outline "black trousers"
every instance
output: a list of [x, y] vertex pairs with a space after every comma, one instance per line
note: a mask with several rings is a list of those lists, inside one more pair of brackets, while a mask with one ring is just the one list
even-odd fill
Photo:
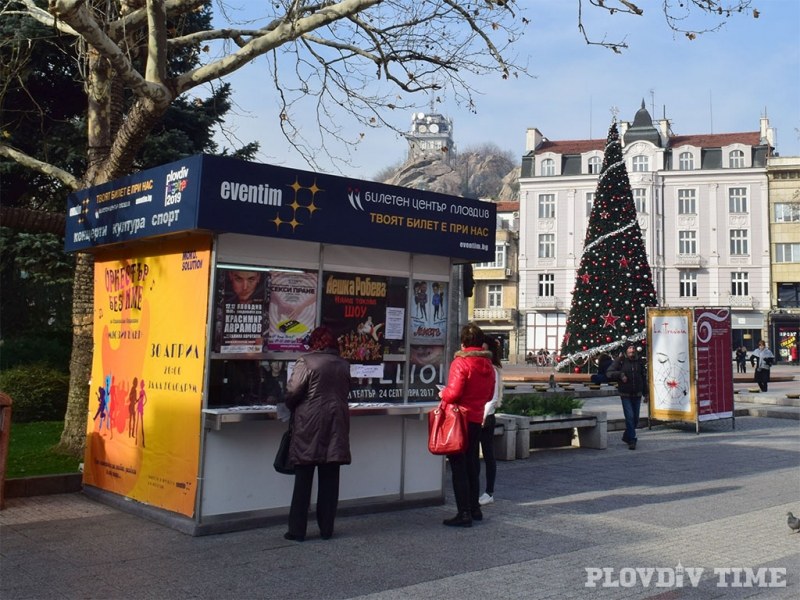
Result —
[[469, 422], [467, 430], [468, 434], [468, 446], [465, 453], [447, 456], [451, 467], [454, 495], [459, 513], [481, 508], [478, 501], [480, 493], [480, 464], [479, 453], [481, 429], [481, 424]]
[[487, 415], [484, 425], [481, 430], [480, 441], [480, 445], [484, 461], [486, 476], [486, 482], [485, 491], [490, 495], [494, 495], [494, 489], [496, 477], [497, 464], [494, 454], [494, 431], [496, 423], [495, 415]]
[[761, 391], [768, 391], [768, 385], [770, 378], [770, 369], [757, 369], [754, 378], [758, 385]]
[[333, 533], [334, 523], [338, 502], [340, 464], [319, 464], [317, 465], [299, 465], [295, 467], [295, 479], [288, 526], [289, 533], [298, 536], [306, 536], [308, 516], [314, 472], [316, 467], [318, 473], [318, 487], [316, 509], [316, 518], [322, 537], [330, 537]]

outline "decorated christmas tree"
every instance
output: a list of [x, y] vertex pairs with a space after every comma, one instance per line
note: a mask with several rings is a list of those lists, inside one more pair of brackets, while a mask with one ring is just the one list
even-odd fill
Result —
[[617, 125], [615, 120], [609, 129], [602, 168], [589, 221], [582, 255], [577, 273], [558, 369], [580, 372], [593, 357], [603, 353], [614, 353], [628, 342], [646, 343], [645, 307], [657, 305], [657, 299], [622, 151]]

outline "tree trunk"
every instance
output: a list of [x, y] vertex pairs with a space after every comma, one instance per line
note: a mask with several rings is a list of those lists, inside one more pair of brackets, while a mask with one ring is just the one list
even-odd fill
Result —
[[94, 286], [93, 282], [94, 260], [90, 254], [77, 254], [76, 259], [76, 266], [73, 284], [73, 342], [70, 366], [70, 385], [64, 427], [58, 449], [82, 457], [86, 434], [88, 406], [90, 394], [93, 341], [93, 304]]

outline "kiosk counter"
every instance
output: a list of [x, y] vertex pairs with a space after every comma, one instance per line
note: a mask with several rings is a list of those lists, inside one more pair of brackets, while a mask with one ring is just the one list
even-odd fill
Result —
[[341, 355], [351, 364], [351, 464], [341, 471], [340, 513], [444, 502], [444, 459], [427, 453], [427, 414], [438, 402], [436, 385], [445, 383], [449, 359], [456, 347], [458, 315], [462, 302], [457, 263], [490, 261], [494, 258], [495, 204], [298, 170], [203, 155], [149, 170], [73, 194], [68, 201], [66, 249], [94, 254], [94, 344], [83, 489], [92, 496], [196, 535], [257, 526], [287, 517], [293, 478], [275, 473], [271, 464], [290, 414], [281, 400], [296, 359], [307, 351], [307, 335], [320, 324], [335, 331]]

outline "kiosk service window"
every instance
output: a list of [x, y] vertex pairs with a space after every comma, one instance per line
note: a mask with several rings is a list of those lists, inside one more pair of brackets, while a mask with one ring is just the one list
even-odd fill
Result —
[[331, 328], [338, 339], [340, 355], [351, 363], [353, 382], [350, 398], [353, 403], [394, 403], [436, 401], [437, 385], [444, 383], [445, 349], [447, 330], [447, 282], [331, 271], [318, 272], [249, 265], [221, 265], [216, 268], [213, 339], [209, 377], [208, 407], [276, 406], [280, 417], [283, 393], [296, 358], [306, 351], [308, 335], [320, 323]]

